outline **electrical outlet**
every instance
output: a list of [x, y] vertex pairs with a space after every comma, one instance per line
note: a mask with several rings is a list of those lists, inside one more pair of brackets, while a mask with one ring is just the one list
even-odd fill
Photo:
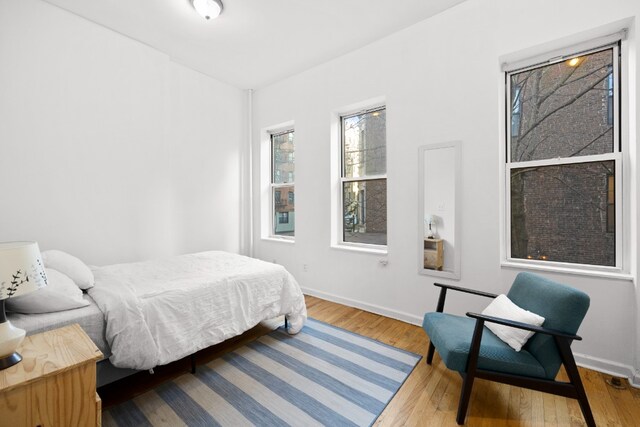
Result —
[[307, 264], [303, 264], [303, 270], [304, 272], [308, 272], [308, 266]]

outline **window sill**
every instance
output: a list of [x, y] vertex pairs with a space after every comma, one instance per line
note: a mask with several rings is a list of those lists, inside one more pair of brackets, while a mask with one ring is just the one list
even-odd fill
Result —
[[501, 267], [504, 268], [519, 269], [543, 271], [576, 275], [606, 278], [614, 280], [627, 281], [633, 281], [633, 276], [627, 273], [616, 271], [609, 271], [584, 269], [567, 267], [552, 265], [546, 265], [530, 264], [525, 262], [505, 261], [501, 261]]
[[261, 240], [264, 241], [274, 242], [290, 244], [295, 244], [295, 239], [291, 237], [280, 237], [271, 236], [267, 237], [262, 237]]
[[388, 255], [387, 246], [382, 246], [379, 250], [379, 248], [357, 245], [333, 244], [331, 246], [332, 249], [342, 250], [350, 252], [364, 253], [368, 254], [381, 255]]

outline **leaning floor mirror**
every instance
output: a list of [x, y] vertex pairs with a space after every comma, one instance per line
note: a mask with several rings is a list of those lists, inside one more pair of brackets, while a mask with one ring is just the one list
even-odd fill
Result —
[[460, 279], [460, 218], [461, 206], [460, 202], [461, 182], [461, 141], [425, 145], [419, 148], [419, 236], [419, 273], [429, 275], [453, 279]]

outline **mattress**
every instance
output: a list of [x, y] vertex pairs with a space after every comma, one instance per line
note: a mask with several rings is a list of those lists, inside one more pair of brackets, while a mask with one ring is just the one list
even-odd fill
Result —
[[90, 296], [86, 294], [82, 297], [90, 303], [88, 306], [75, 309], [49, 313], [35, 314], [7, 313], [7, 317], [13, 325], [27, 331], [27, 335], [31, 335], [42, 332], [62, 327], [71, 324], [78, 323], [101, 351], [106, 359], [112, 354], [105, 338], [105, 320], [104, 315]]
[[210, 251], [155, 260], [93, 268], [96, 285], [87, 291], [105, 315], [106, 321], [105, 335], [111, 351], [110, 361], [115, 367], [145, 370], [172, 362], [247, 331], [264, 320], [286, 315], [289, 322], [288, 332], [294, 334], [301, 329], [307, 316], [304, 296], [293, 276], [282, 266], [235, 254], [218, 251]]

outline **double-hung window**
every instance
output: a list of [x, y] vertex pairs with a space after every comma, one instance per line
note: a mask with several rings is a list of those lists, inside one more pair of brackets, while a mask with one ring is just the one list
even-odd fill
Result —
[[342, 222], [342, 242], [356, 244], [387, 245], [387, 188], [386, 165], [386, 111], [384, 107], [376, 108], [341, 117], [341, 137], [342, 159], [341, 188]]
[[295, 173], [295, 155], [294, 130], [288, 130], [276, 133], [270, 134], [271, 152], [271, 216], [272, 236], [293, 237], [295, 234], [295, 212], [294, 195], [295, 187], [294, 183]]
[[526, 68], [506, 72], [507, 94], [510, 100], [507, 104], [506, 160], [507, 260], [536, 264], [577, 265], [596, 267], [600, 269], [621, 269], [622, 216], [621, 211], [622, 153], [620, 137], [620, 115], [619, 42], [589, 50], [578, 52]]

